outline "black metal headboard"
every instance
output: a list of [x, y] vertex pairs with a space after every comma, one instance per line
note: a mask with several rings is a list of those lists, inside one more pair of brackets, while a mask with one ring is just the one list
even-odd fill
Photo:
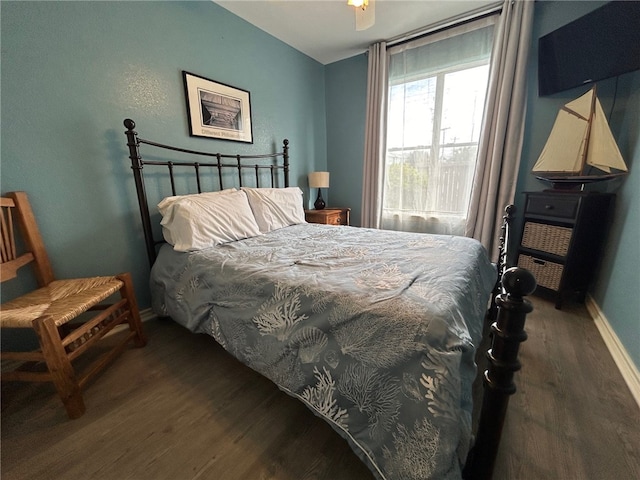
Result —
[[[283, 139], [283, 148], [281, 152], [257, 155], [236, 155], [206, 152], [187, 149], [171, 146], [147, 140], [140, 138], [135, 130], [136, 124], [132, 119], [125, 119], [124, 123], [131, 162], [141, 216], [149, 262], [152, 266], [156, 258], [156, 247], [164, 240], [155, 240], [152, 225], [143, 172], [143, 166], [150, 165], [168, 168], [166, 172], [170, 181], [172, 195], [177, 195], [174, 168], [179, 167], [186, 167], [193, 170], [197, 187], [197, 193], [202, 193], [202, 182], [203, 170], [217, 172], [217, 183], [220, 190], [224, 189], [225, 176], [222, 170], [229, 171], [234, 168], [237, 172], [237, 185], [242, 187], [246, 177], [242, 174], [248, 171], [253, 171], [251, 186], [263, 187], [264, 177], [261, 173], [268, 172], [270, 180], [270, 187], [289, 187], [289, 143], [288, 139]], [[196, 156], [209, 157], [216, 160], [208, 162], [163, 160], [144, 160], [141, 155], [140, 150], [141, 143], [157, 148]], [[231, 163], [229, 159], [236, 160]]]

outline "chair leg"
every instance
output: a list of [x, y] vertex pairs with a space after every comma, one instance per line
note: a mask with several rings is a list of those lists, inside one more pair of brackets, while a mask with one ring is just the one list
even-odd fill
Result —
[[126, 298], [128, 303], [129, 315], [128, 323], [130, 330], [135, 332], [134, 344], [138, 347], [143, 347], [146, 345], [147, 341], [142, 328], [142, 322], [140, 317], [139, 310], [133, 287], [133, 283], [130, 273], [126, 272], [115, 276], [123, 282], [123, 286], [120, 291], [122, 298]]
[[68, 415], [70, 419], [80, 418], [86, 411], [80, 388], [73, 368], [64, 348], [57, 328], [50, 317], [42, 317], [34, 320], [33, 325], [39, 339], [43, 355], [53, 383], [66, 409]]

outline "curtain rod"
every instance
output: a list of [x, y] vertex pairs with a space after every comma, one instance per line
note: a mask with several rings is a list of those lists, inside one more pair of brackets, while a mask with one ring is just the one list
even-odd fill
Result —
[[404, 43], [419, 37], [427, 35], [450, 27], [458, 24], [467, 22], [501, 11], [503, 7], [504, 2], [500, 1], [493, 4], [476, 9], [447, 19], [395, 37], [387, 41], [387, 48], [396, 45]]

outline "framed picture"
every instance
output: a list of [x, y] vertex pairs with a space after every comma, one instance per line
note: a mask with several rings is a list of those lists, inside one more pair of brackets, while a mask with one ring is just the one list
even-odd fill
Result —
[[190, 131], [190, 136], [198, 136], [252, 143], [252, 130], [250, 96], [248, 91], [236, 88], [184, 71], [183, 72]]

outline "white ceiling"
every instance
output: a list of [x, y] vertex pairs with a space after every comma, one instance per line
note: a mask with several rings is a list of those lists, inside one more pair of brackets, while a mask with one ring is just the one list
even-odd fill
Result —
[[375, 25], [365, 31], [356, 31], [354, 7], [348, 6], [346, 0], [212, 0], [217, 4], [296, 49], [325, 65], [359, 54], [367, 50], [368, 46], [377, 41], [388, 40], [462, 14], [496, 4], [496, 0], [375, 0]]

